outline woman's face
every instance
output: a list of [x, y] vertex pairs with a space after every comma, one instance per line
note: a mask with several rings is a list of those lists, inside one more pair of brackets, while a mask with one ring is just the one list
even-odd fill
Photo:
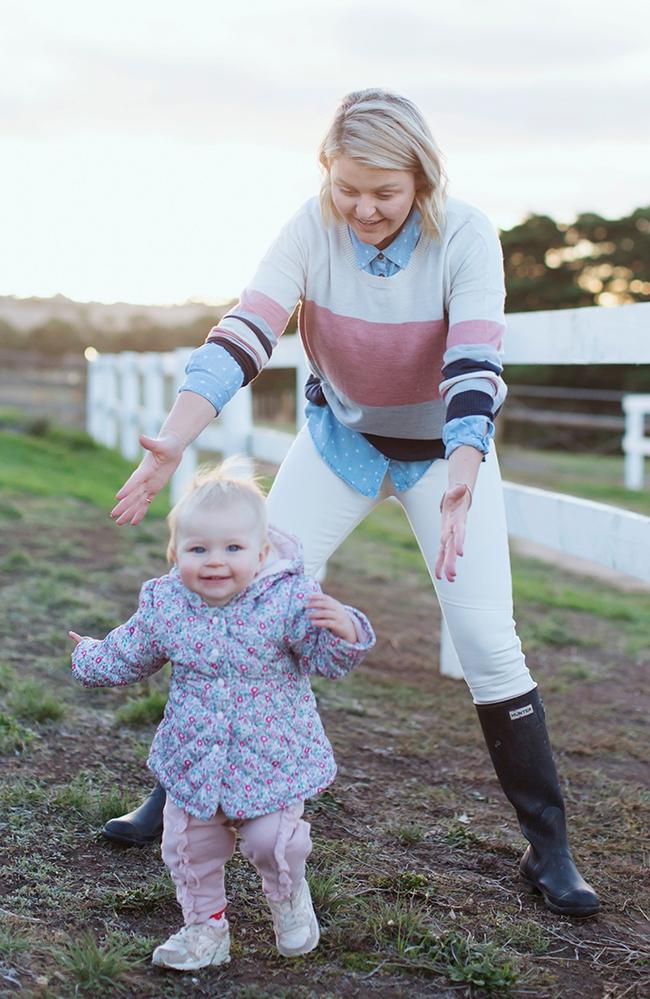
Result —
[[340, 215], [362, 241], [381, 249], [389, 245], [404, 223], [410, 213], [416, 193], [415, 175], [410, 171], [371, 168], [348, 156], [340, 155], [333, 160], [330, 171], [332, 198], [335, 207]]

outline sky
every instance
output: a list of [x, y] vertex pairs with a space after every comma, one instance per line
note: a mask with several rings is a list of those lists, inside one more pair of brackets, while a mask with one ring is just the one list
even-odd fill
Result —
[[584, 210], [615, 218], [650, 203], [650, 144], [647, 138], [647, 110], [650, 91], [650, 20], [643, 0], [526, 2], [521, 0], [371, 0], [182, 0], [0, 0], [0, 295], [47, 296], [59, 293], [81, 301], [168, 303], [197, 299], [213, 303], [237, 297], [281, 226], [320, 185], [316, 150], [340, 98], [351, 90], [380, 85], [407, 95], [421, 107], [445, 156], [452, 195], [477, 205], [501, 228], [508, 228], [535, 211], [568, 223]]

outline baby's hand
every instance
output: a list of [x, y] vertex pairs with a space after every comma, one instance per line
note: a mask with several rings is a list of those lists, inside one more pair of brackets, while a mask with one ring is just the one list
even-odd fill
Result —
[[307, 604], [312, 622], [317, 626], [326, 628], [339, 637], [350, 643], [357, 643], [357, 634], [353, 620], [342, 604], [326, 594], [322, 593], [311, 596]]
[[76, 633], [72, 631], [68, 631], [68, 635], [75, 643], [76, 646], [82, 641], [90, 636], [81, 636]]

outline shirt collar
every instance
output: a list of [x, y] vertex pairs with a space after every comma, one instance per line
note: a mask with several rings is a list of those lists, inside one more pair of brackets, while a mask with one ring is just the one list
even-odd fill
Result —
[[359, 269], [364, 269], [381, 253], [400, 269], [407, 266], [413, 251], [419, 239], [421, 232], [420, 226], [421, 216], [417, 209], [413, 208], [401, 229], [390, 244], [381, 251], [373, 245], [362, 242], [348, 225], [348, 229], [355, 253], [356, 262]]

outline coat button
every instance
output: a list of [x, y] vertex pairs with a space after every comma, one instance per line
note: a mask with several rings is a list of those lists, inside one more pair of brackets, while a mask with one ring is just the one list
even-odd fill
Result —
[[218, 656], [219, 651], [217, 648], [213, 648], [210, 652], [210, 655], [212, 659], [216, 659]]
[[223, 688], [225, 685], [225, 681], [221, 678], [220, 677], [217, 681], [217, 686], [221, 688]]
[[224, 713], [220, 711], [216, 713], [216, 716], [217, 720], [221, 721], [224, 717]]

